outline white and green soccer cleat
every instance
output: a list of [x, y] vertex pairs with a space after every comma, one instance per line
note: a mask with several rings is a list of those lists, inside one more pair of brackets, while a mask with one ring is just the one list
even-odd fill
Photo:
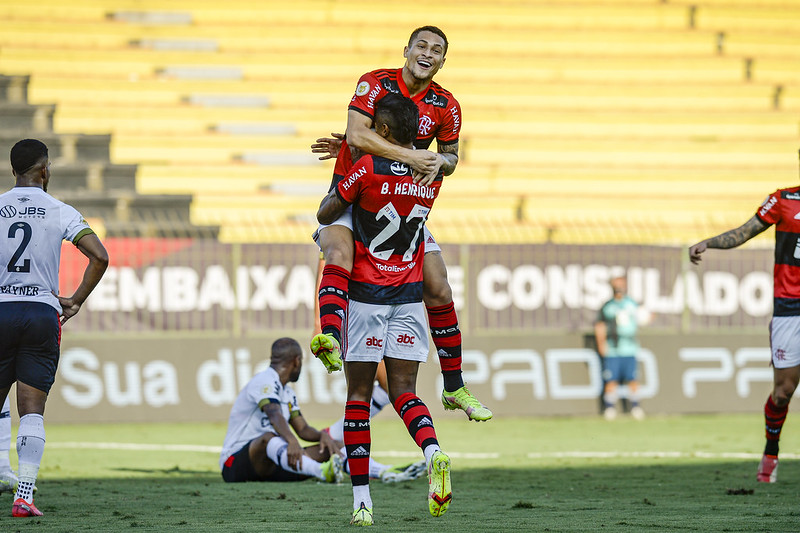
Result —
[[452, 493], [450, 477], [450, 458], [440, 450], [433, 454], [428, 465], [429, 489], [428, 501], [430, 514], [435, 517], [443, 515], [447, 510], [452, 499]]
[[324, 365], [329, 374], [342, 369], [342, 362], [339, 342], [331, 334], [324, 334], [320, 333], [313, 337], [311, 343], [311, 350], [315, 357], [321, 361]]
[[381, 473], [380, 478], [383, 483], [394, 483], [408, 481], [416, 479], [423, 475], [427, 472], [425, 461], [423, 460], [415, 463], [403, 465], [397, 465], [389, 467]]
[[13, 471], [9, 470], [8, 471], [0, 472], [0, 493], [9, 492], [15, 492], [19, 481], [16, 475]]
[[486, 421], [492, 418], [493, 413], [472, 395], [465, 385], [453, 392], [443, 390], [441, 398], [442, 403], [445, 409], [449, 410], [462, 409], [467, 415], [470, 420], [481, 421]]
[[320, 464], [324, 481], [329, 483], [340, 484], [343, 479], [343, 462], [342, 457], [338, 454], [333, 454], [330, 459]]
[[359, 509], [353, 511], [353, 515], [350, 522], [350, 525], [361, 526], [373, 526], [373, 513], [371, 508], [367, 508], [363, 502], [362, 502]]

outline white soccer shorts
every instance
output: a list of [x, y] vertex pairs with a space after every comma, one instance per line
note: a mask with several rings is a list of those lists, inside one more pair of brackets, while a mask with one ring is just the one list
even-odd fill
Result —
[[350, 300], [348, 306], [344, 361], [349, 362], [379, 362], [384, 357], [411, 361], [426, 362], [429, 351], [426, 311], [423, 302], [392, 305], [371, 304]]
[[800, 366], [800, 316], [777, 316], [772, 318], [770, 325], [770, 340], [773, 366], [780, 369], [789, 368]]

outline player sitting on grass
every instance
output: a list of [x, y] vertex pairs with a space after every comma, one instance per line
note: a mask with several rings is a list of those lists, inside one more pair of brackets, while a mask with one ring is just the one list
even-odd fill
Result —
[[[429, 186], [414, 184], [409, 167], [402, 163], [373, 155], [365, 155], [354, 165], [352, 170], [323, 201], [318, 212], [318, 220], [323, 224], [333, 221], [352, 203], [355, 252], [346, 325], [344, 364], [347, 383], [347, 403], [345, 408], [344, 437], [350, 469], [354, 509], [350, 524], [364, 526], [373, 525], [372, 502], [369, 489], [370, 427], [370, 405], [378, 363], [383, 360], [386, 366], [389, 397], [412, 437], [424, 453], [429, 477], [428, 503], [431, 515], [438, 516], [446, 512], [452, 498], [450, 482], [450, 458], [440, 449], [429, 410], [416, 394], [416, 380], [419, 362], [427, 360], [429, 348], [425, 310], [422, 298], [423, 227], [441, 184], [440, 176]], [[400, 146], [411, 147], [416, 134], [419, 110], [411, 99], [392, 93], [381, 99], [375, 107], [375, 130], [381, 137]]]
[[[225, 482], [260, 481], [300, 481], [311, 477], [330, 483], [337, 483], [342, 481], [342, 460], [339, 454], [340, 449], [327, 432], [317, 430], [309, 425], [301, 414], [294, 391], [289, 383], [297, 382], [302, 368], [302, 351], [295, 339], [281, 338], [272, 343], [270, 367], [252, 378], [236, 398], [229, 417], [228, 429], [220, 458], [220, 466]], [[303, 449], [294, 434], [306, 441], [320, 443]]]

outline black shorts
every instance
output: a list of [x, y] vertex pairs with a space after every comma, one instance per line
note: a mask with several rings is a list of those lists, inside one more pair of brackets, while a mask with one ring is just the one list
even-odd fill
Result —
[[18, 381], [47, 393], [53, 385], [60, 354], [60, 341], [61, 329], [58, 312], [51, 306], [40, 302], [0, 302], [0, 388], [5, 388]]
[[260, 476], [255, 470], [249, 457], [249, 449], [250, 443], [248, 443], [226, 460], [222, 469], [222, 478], [226, 482], [267, 481], [275, 481], [279, 482], [288, 481], [301, 481], [309, 478], [307, 476], [284, 470], [276, 464], [273, 473], [265, 478]]

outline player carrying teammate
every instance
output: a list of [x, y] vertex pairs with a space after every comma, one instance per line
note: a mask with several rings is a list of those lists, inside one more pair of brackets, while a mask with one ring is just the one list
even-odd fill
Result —
[[[33, 504], [33, 492], [45, 444], [43, 415], [48, 393], [54, 381], [59, 356], [61, 325], [77, 313], [104, 273], [108, 264], [108, 254], [99, 239], [76, 210], [46, 193], [50, 178], [48, 150], [39, 140], [27, 139], [14, 144], [10, 156], [16, 186], [0, 196], [0, 234], [5, 237], [0, 245], [0, 329], [0, 401], [5, 401], [12, 384], [16, 382], [17, 404], [20, 417], [17, 440], [19, 479], [11, 516], [22, 517], [43, 515]], [[62, 240], [70, 240], [89, 260], [81, 282], [71, 297], [57, 296]]]
[[[429, 349], [422, 298], [423, 227], [441, 185], [441, 176], [427, 186], [414, 183], [410, 168], [403, 163], [374, 155], [365, 155], [356, 162], [352, 169], [323, 201], [318, 212], [318, 220], [324, 224], [334, 220], [352, 203], [355, 252], [346, 329], [344, 362], [347, 384], [347, 403], [345, 409], [344, 434], [354, 496], [354, 508], [351, 525], [369, 525], [373, 524], [372, 503], [369, 488], [368, 463], [370, 452], [370, 402], [378, 363], [383, 359], [386, 367], [390, 399], [412, 437], [424, 452], [429, 476], [429, 510], [434, 517], [446, 512], [452, 497], [450, 485], [450, 459], [440, 449], [429, 410], [416, 395], [416, 378], [419, 362], [427, 359]], [[375, 104], [375, 132], [387, 141], [411, 148], [418, 124], [418, 109], [412, 99], [392, 93]]]
[[[401, 68], [376, 70], [365, 74], [360, 78], [349, 106], [346, 137], [339, 150], [339, 139], [319, 139], [312, 149], [315, 153], [328, 153], [321, 160], [337, 155], [331, 191], [353, 167], [352, 148], [409, 165], [420, 185], [428, 186], [440, 172], [450, 176], [458, 163], [458, 144], [461, 121], [460, 106], [451, 93], [432, 80], [444, 63], [448, 45], [445, 33], [433, 26], [425, 26], [414, 30], [404, 51], [405, 65]], [[439, 246], [427, 230], [424, 236], [424, 297], [432, 337], [437, 350], [444, 380], [442, 403], [446, 409], [463, 409], [471, 420], [484, 421], [492, 417], [491, 411], [480, 403], [464, 385], [461, 372], [461, 335], [444, 264]], [[314, 237], [323, 252], [325, 261], [319, 293], [322, 334], [315, 336], [312, 342], [312, 352], [324, 361], [329, 371], [339, 369], [340, 329], [347, 307], [348, 285], [353, 267], [354, 250], [352, 220], [349, 212], [321, 228]], [[388, 142], [371, 130], [375, 105], [388, 94], [401, 94], [412, 99], [419, 108], [419, 123], [413, 146], [406, 148]], [[427, 150], [435, 138], [437, 142], [438, 154]]]
[[774, 282], [774, 300], [773, 317], [770, 324], [770, 340], [774, 383], [772, 392], [765, 403], [766, 446], [757, 474], [757, 481], [773, 483], [777, 481], [779, 438], [788, 410], [788, 406], [800, 380], [800, 260], [796, 254], [800, 224], [797, 216], [800, 211], [800, 186], [777, 190], [767, 198], [753, 217], [741, 226], [695, 244], [689, 248], [690, 261], [695, 264], [699, 263], [706, 248], [731, 249], [741, 245], [764, 231], [771, 225], [775, 223]]

